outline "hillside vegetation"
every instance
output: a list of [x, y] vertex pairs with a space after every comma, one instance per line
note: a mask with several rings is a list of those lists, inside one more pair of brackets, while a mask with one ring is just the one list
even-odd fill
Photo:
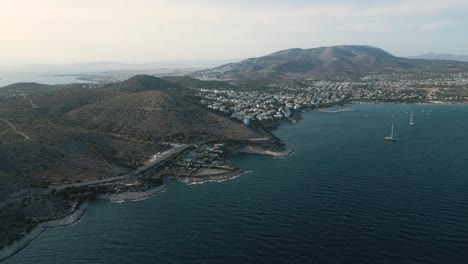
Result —
[[1, 185], [0, 198], [20, 186], [38, 185], [52, 183], [64, 183], [109, 177], [124, 173], [140, 165], [152, 155], [167, 148], [164, 142], [194, 142], [220, 140], [241, 140], [254, 134], [246, 126], [210, 112], [183, 99], [183, 93], [173, 92], [186, 90], [183, 86], [150, 76], [136, 76], [124, 82], [105, 86], [99, 89], [78, 88], [75, 86], [43, 94], [37, 93], [5, 97], [0, 97], [0, 181]]

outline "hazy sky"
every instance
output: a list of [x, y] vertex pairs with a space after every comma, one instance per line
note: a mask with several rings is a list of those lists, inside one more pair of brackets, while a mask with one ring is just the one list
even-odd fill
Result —
[[365, 1], [323, 0], [318, 1], [308, 0], [240, 0], [234, 1], [212, 0], [12, 0], [0, 0], [0, 57], [3, 63], [16, 60], [28, 63], [68, 63], [97, 61], [147, 62], [151, 61], [197, 59], [226, 59], [259, 56], [283, 49], [296, 47], [307, 48], [343, 44], [366, 44], [380, 47], [398, 56], [416, 55], [429, 52], [463, 54], [468, 54], [468, 0], [369, 0]]

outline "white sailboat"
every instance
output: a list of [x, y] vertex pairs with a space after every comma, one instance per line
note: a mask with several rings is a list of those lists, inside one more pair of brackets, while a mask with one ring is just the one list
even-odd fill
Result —
[[413, 113], [411, 113], [410, 121], [409, 125], [412, 126], [414, 125], [413, 118], [414, 114], [413, 116]]
[[393, 141], [391, 142], [397, 141], [394, 137], [394, 126], [392, 122], [391, 133], [391, 135], [384, 138], [386, 141]]

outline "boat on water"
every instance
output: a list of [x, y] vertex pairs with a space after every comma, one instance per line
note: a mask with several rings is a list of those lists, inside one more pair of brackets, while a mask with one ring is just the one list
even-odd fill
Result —
[[410, 121], [409, 125], [412, 126], [414, 125], [413, 118], [414, 116], [412, 112], [411, 114]]
[[390, 136], [385, 137], [384, 139], [387, 141], [389, 141], [393, 142], [397, 141], [394, 137], [394, 126], [392, 123], [391, 132]]

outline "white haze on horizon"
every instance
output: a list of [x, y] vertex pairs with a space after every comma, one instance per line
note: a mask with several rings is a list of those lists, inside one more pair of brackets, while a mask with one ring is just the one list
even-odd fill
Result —
[[465, 31], [468, 26], [468, 1], [456, 0], [411, 0], [351, 1], [337, 0], [323, 1], [288, 0], [252, 1], [202, 0], [198, 1], [180, 0], [82, 0], [78, 1], [64, 0], [0, 0], [0, 31], [2, 35], [0, 45], [0, 58], [6, 58], [0, 64], [6, 66], [25, 64], [66, 64], [101, 61], [136, 63], [182, 60], [225, 60], [231, 58], [257, 57], [283, 49], [298, 47], [307, 48], [344, 44], [365, 44], [380, 47], [398, 56], [416, 55], [431, 52], [461, 54], [468, 54], [468, 36]]

